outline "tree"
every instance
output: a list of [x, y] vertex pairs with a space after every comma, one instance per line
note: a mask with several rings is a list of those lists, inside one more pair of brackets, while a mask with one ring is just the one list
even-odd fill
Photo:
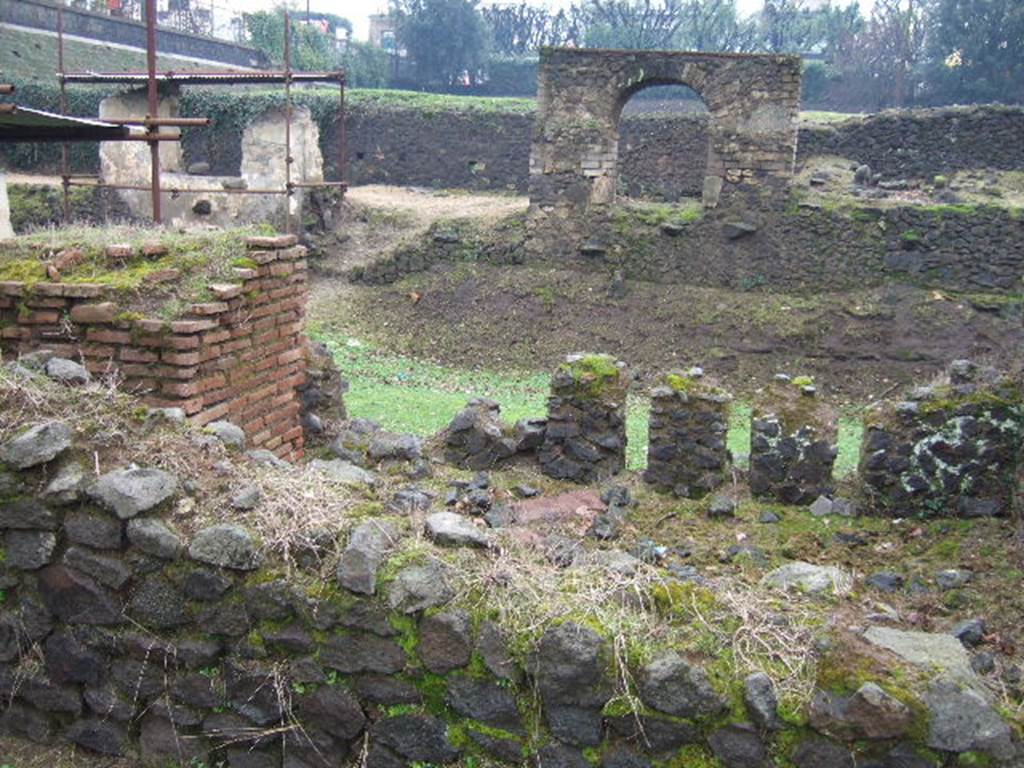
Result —
[[677, 34], [684, 21], [683, 10], [683, 0], [589, 0], [583, 8], [587, 23], [584, 38], [587, 45], [591, 47], [637, 49], [674, 49]]
[[754, 50], [757, 44], [757, 30], [754, 21], [738, 19], [735, 0], [689, 0], [682, 8], [683, 20], [677, 38], [677, 46], [685, 50], [748, 52]]
[[471, 83], [476, 81], [485, 61], [487, 49], [487, 29], [477, 7], [479, 0], [394, 0], [392, 11], [396, 18], [396, 36], [400, 45], [416, 64], [420, 81], [425, 85], [449, 86], [468, 76]]
[[493, 52], [508, 56], [519, 56], [534, 53], [538, 48], [546, 45], [559, 44], [562, 40], [552, 40], [553, 17], [546, 9], [523, 2], [514, 6], [490, 6], [482, 10], [482, 15], [490, 31]]
[[926, 72], [927, 100], [936, 103], [990, 101], [1024, 102], [1024, 4], [1019, 0], [938, 0], [929, 18], [929, 60]]
[[345, 71], [347, 86], [361, 88], [382, 88], [387, 87], [390, 77], [390, 55], [382, 48], [370, 44], [350, 40], [341, 57], [341, 64]]
[[[331, 69], [337, 66], [337, 54], [333, 38], [325, 34], [314, 26], [298, 23], [293, 18], [291, 26], [291, 64], [293, 69], [310, 71]], [[279, 7], [274, 10], [243, 14], [243, 21], [250, 44], [262, 51], [276, 64], [284, 64], [284, 52], [285, 8]]]
[[761, 40], [760, 49], [775, 53], [804, 53], [812, 51], [821, 40], [821, 31], [817, 13], [808, 9], [804, 0], [766, 0], [760, 14]]
[[837, 106], [846, 106], [864, 110], [875, 110], [891, 106], [902, 107], [914, 102], [919, 84], [927, 22], [920, 0], [876, 0], [871, 16], [861, 31], [837, 43], [838, 48], [834, 63], [838, 76], [832, 88]]

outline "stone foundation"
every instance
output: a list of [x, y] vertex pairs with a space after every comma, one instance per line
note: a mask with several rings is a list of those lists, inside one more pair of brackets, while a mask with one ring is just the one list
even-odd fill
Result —
[[192, 304], [182, 318], [169, 321], [141, 318], [120, 309], [115, 291], [101, 284], [0, 282], [0, 344], [5, 355], [20, 355], [46, 350], [58, 357], [79, 360], [92, 375], [112, 377], [121, 389], [138, 394], [145, 405], [181, 409], [198, 425], [226, 419], [243, 429], [250, 447], [267, 449], [288, 460], [302, 457], [304, 437], [299, 418], [300, 404], [297, 388], [306, 382], [302, 332], [306, 298], [306, 253], [293, 236], [250, 239], [247, 255], [255, 266], [235, 269], [235, 283], [210, 285], [211, 301]]
[[836, 425], [831, 413], [818, 401], [812, 383], [782, 376], [768, 391], [763, 401], [755, 407], [751, 422], [750, 465], [749, 484], [753, 496], [772, 499], [789, 504], [808, 504], [821, 495], [830, 495], [834, 489], [832, 470], [837, 454]]
[[681, 497], [700, 498], [725, 483], [730, 469], [731, 457], [726, 444], [729, 419], [729, 395], [702, 379], [702, 374], [670, 373], [662, 378], [658, 386], [652, 390], [649, 426], [648, 464], [644, 476], [644, 481], [662, 491], [670, 491]]
[[[931, 768], [973, 762], [1010, 768], [1019, 764], [1021, 742], [969, 665], [971, 657], [953, 634], [910, 632], [873, 624], [851, 645], [844, 634], [820, 634], [830, 642], [806, 647], [819, 663], [810, 704], [800, 706], [798, 724], [768, 675], [732, 665], [732, 625], [717, 626], [723, 607], [711, 591], [634, 560], [630, 572], [583, 565], [582, 581], [605, 580], [604, 602], [620, 606], [606, 614], [582, 595], [567, 595], [566, 613], [553, 618], [548, 605], [511, 633], [500, 600], [464, 592], [451, 554], [468, 573], [497, 573], [498, 540], [458, 513], [428, 514], [425, 526], [454, 520], [474, 538], [422, 540], [423, 518], [409, 513], [368, 516], [321, 531], [311, 560], [285, 565], [238, 522], [197, 523], [178, 513], [190, 503], [213, 501], [244, 457], [218, 456], [224, 475], [214, 483], [152, 467], [119, 467], [93, 477], [94, 446], [63, 421], [5, 434], [0, 444], [0, 586], [0, 733], [44, 744], [64, 744], [146, 766], [202, 764], [241, 768], [396, 768], [423, 765], [589, 766], [720, 765], [724, 768], [767, 768], [779, 761], [801, 768], [877, 765]], [[786, 588], [845, 595], [844, 571], [796, 562], [767, 573], [758, 589], [772, 589], [771, 604], [829, 605], [830, 600], [786, 594]], [[499, 594], [519, 586], [491, 575], [486, 583]], [[594, 616], [628, 616], [629, 626], [604, 626]], [[665, 648], [665, 630], [689, 647]], [[949, 663], [936, 673], [931, 658]], [[439, 548], [474, 547], [456, 554]], [[613, 374], [596, 380], [622, 384]]]
[[626, 429], [626, 396], [629, 384], [629, 376], [624, 364], [607, 355], [572, 355], [556, 370], [551, 381], [551, 394], [548, 401], [548, 420], [543, 442], [538, 450], [537, 457], [542, 472], [551, 477], [581, 482], [594, 482], [617, 474], [625, 467]]
[[913, 512], [971, 518], [1010, 514], [1024, 447], [1024, 400], [1020, 382], [962, 360], [953, 364], [947, 383], [917, 388], [903, 402], [883, 404], [869, 415], [862, 450], [859, 472], [874, 509], [902, 516]]

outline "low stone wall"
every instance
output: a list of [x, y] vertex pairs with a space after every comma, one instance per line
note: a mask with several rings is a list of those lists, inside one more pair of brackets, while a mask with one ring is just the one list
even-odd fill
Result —
[[781, 374], [753, 410], [751, 425], [750, 462], [749, 482], [752, 495], [791, 504], [809, 504], [821, 496], [829, 496], [834, 493], [833, 467], [838, 454], [836, 421], [834, 415], [818, 401], [815, 388], [810, 381], [792, 380]]
[[[858, 472], [841, 481], [832, 474], [838, 454], [838, 415], [820, 399], [811, 378], [780, 375], [760, 395], [751, 415], [747, 486], [752, 496], [790, 505], [816, 505], [820, 514], [861, 512], [902, 517], [912, 508], [924, 515], [963, 517], [1007, 516], [1013, 507], [1024, 457], [1024, 380], [964, 361], [955, 361], [948, 374], [950, 383], [915, 389], [905, 401], [879, 403], [867, 420]], [[463, 468], [488, 469], [510, 464], [531, 465], [550, 477], [581, 483], [599, 482], [624, 472], [627, 442], [625, 405], [631, 384], [624, 363], [606, 355], [570, 355], [553, 373], [546, 419], [522, 420], [513, 426], [502, 421], [497, 402], [473, 399], [438, 438], [447, 462]], [[735, 466], [727, 446], [730, 395], [695, 371], [667, 373], [652, 387], [645, 482], [657, 490], [689, 498], [702, 498], [744, 473]]]
[[170, 321], [142, 318], [121, 311], [113, 291], [101, 284], [0, 282], [0, 341], [4, 355], [21, 355], [45, 349], [62, 358], [80, 359], [90, 374], [115, 376], [122, 389], [137, 393], [147, 405], [180, 409], [198, 425], [225, 419], [243, 428], [250, 446], [274, 451], [279, 456], [291, 459], [302, 457], [304, 437], [299, 420], [300, 403], [297, 388], [306, 382], [302, 334], [306, 292], [306, 253], [293, 236], [251, 239], [248, 256], [257, 266], [235, 269], [237, 283], [209, 285], [212, 301], [192, 304], [182, 318]]
[[770, 211], [734, 215], [706, 213], [694, 217], [670, 216], [659, 224], [640, 209], [622, 208], [612, 213], [611, 220], [592, 220], [587, 223], [588, 241], [575, 250], [550, 227], [538, 232], [514, 218], [489, 234], [449, 225], [432, 230], [422, 242], [350, 271], [351, 280], [369, 284], [391, 283], [405, 275], [429, 269], [434, 263], [466, 260], [607, 272], [621, 271], [625, 278], [739, 290], [773, 288], [793, 293], [856, 290], [897, 283], [962, 292], [1018, 292], [1024, 265], [1024, 218], [1004, 208], [963, 205], [872, 207], [867, 205], [829, 210], [792, 199], [784, 206], [784, 198]]
[[1008, 514], [1012, 508], [1024, 437], [1021, 408], [1021, 384], [991, 370], [980, 369], [967, 361], [954, 363], [950, 383], [915, 389], [905, 401], [883, 405], [869, 414], [859, 471], [873, 505], [903, 515], [910, 509], [970, 518]]
[[[270, 492], [253, 505], [295, 492], [309, 499], [298, 469], [259, 464], [232, 453], [175, 457], [182, 467], [218, 466], [216, 481], [143, 465], [91, 471], [97, 447], [65, 421], [50, 420], [6, 434], [0, 442], [0, 733], [47, 744], [66, 744], [147, 766], [221, 764], [234, 768], [397, 768], [422, 765], [592, 766], [719, 765], [725, 768], [892, 766], [931, 768], [958, 763], [1016, 767], [1024, 746], [973, 666], [967, 647], [983, 642], [978, 620], [952, 634], [899, 630], [874, 621], [862, 631], [810, 623], [820, 605], [850, 611], [852, 577], [837, 567], [792, 561], [767, 573], [756, 588], [744, 573], [742, 611], [757, 605], [757, 619], [724, 612], [718, 595], [676, 571], [647, 565], [620, 550], [590, 550], [553, 567], [567, 571], [564, 614], [530, 604], [513, 634], [504, 611], [518, 589], [497, 531], [487, 531], [465, 514], [431, 511], [432, 497], [419, 491], [414, 506], [356, 516], [347, 505], [287, 563], [238, 521], [197, 522], [187, 513], [199, 505], [220, 509], [221, 496], [233, 477], [259, 475]], [[817, 663], [807, 705], [730, 652], [745, 621], [769, 621], [793, 631], [765, 640], [765, 659], [780, 642], [798, 642]], [[469, 486], [491, 500], [485, 475]], [[605, 616], [626, 617], [628, 624], [604, 625]], [[342, 504], [369, 491], [349, 488]], [[783, 613], [778, 606], [795, 606], [804, 616]]]
[[556, 370], [552, 378], [546, 426], [543, 439], [537, 451], [537, 459], [541, 471], [551, 477], [579, 482], [595, 482], [617, 474], [625, 468], [626, 432], [626, 395], [629, 384], [629, 375], [624, 363], [605, 355], [572, 355]]
[[[365, 112], [353, 107], [347, 121], [349, 182], [526, 191], [532, 113], [428, 113], [412, 110]], [[971, 107], [889, 112], [822, 125], [805, 122], [797, 133], [797, 165], [819, 155], [838, 155], [869, 166], [884, 179], [907, 178], [926, 179], [964, 169], [1024, 170], [1024, 148], [1018, 138], [1024, 130], [1024, 108], [984, 105]], [[706, 116], [691, 113], [627, 116], [621, 119], [618, 163], [620, 192], [630, 197], [671, 200], [701, 196], [708, 155], [708, 122]], [[336, 155], [336, 130], [328, 129], [323, 153], [330, 163]]]
[[788, 207], [779, 207], [762, 214], [707, 215], [691, 222], [667, 222], [668, 226], [650, 226], [629, 212], [606, 224], [595, 222], [591, 229], [591, 242], [601, 246], [597, 254], [564, 253], [553, 241], [546, 252], [551, 260], [568, 257], [578, 263], [603, 263], [608, 271], [619, 269], [629, 278], [744, 290], [765, 286], [790, 291], [854, 290], [890, 283], [907, 283], [924, 287], [963, 291], [1016, 291], [1024, 266], [1024, 219], [1005, 209], [955, 205], [884, 207], [862, 206], [829, 210], [814, 206], [804, 207], [794, 198]]
[[648, 463], [643, 480], [660, 490], [672, 492], [681, 497], [699, 498], [726, 483], [731, 457], [726, 444], [729, 419], [729, 396], [713, 385], [704, 381], [702, 372], [669, 373], [652, 391], [649, 430]]
[[910, 178], [931, 180], [934, 176], [966, 169], [1024, 170], [1024, 147], [1019, 137], [1024, 133], [1024, 109], [1018, 106], [980, 105], [980, 106], [888, 111], [831, 125], [805, 125], [800, 131], [798, 145], [798, 163], [816, 155], [839, 155], [860, 164], [866, 164], [885, 179]]

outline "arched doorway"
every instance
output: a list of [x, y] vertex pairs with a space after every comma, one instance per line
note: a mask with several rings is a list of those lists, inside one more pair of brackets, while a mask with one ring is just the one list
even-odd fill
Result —
[[708, 163], [709, 141], [708, 129], [709, 115], [706, 104], [693, 89], [680, 85], [655, 85], [634, 92], [621, 109], [618, 134], [616, 197], [636, 200], [677, 202], [683, 199], [701, 199]]
[[580, 49], [552, 48], [542, 49], [538, 83], [538, 107], [530, 158], [531, 209], [562, 221], [607, 208], [615, 200], [618, 171], [619, 118], [623, 107], [633, 94], [656, 85], [686, 85], [699, 94], [708, 107], [708, 149], [702, 195], [704, 207], [716, 207], [722, 199], [785, 182], [792, 175], [795, 158], [800, 81], [800, 59], [790, 56], [719, 54], [649, 51], [611, 51]]

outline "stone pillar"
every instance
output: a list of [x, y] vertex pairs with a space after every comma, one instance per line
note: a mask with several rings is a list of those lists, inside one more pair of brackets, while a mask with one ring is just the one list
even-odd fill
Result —
[[912, 512], [938, 516], [984, 517], [1010, 514], [1021, 465], [1024, 436], [1024, 399], [1021, 381], [963, 360], [952, 363], [947, 382], [914, 390], [904, 402], [879, 404], [868, 416], [858, 471], [875, 512], [903, 516]]
[[651, 406], [649, 426], [648, 464], [643, 479], [659, 490], [669, 491], [680, 497], [699, 498], [723, 484], [727, 478], [731, 457], [727, 448], [727, 438], [730, 395], [702, 378], [698, 369], [685, 374], [673, 372], [665, 375], [651, 393]]
[[11, 223], [9, 203], [5, 174], [0, 171], [0, 240], [13, 238], [14, 234]]
[[837, 431], [833, 412], [818, 399], [813, 383], [809, 377], [790, 378], [779, 374], [753, 411], [751, 426], [750, 469], [749, 485], [754, 496], [773, 499], [790, 504], [808, 504], [821, 495], [833, 493], [832, 470], [838, 452], [836, 443]]
[[626, 429], [626, 399], [630, 379], [625, 364], [608, 355], [570, 355], [556, 370], [551, 381], [551, 394], [548, 401], [548, 421], [543, 442], [538, 451], [538, 459], [542, 473], [551, 477], [583, 483], [597, 481], [616, 474], [625, 467]]

